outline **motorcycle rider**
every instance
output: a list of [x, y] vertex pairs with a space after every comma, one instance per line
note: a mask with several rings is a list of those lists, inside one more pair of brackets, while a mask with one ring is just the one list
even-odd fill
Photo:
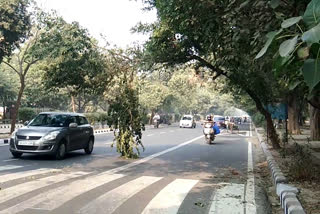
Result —
[[158, 128], [160, 121], [160, 115], [157, 113], [156, 113], [153, 118], [154, 124], [157, 128]]
[[206, 117], [206, 121], [204, 122], [204, 126], [206, 123], [210, 123], [214, 131], [214, 135], [216, 135], [220, 133], [220, 130], [216, 123], [215, 121], [214, 123], [214, 116], [212, 115], [207, 115]]

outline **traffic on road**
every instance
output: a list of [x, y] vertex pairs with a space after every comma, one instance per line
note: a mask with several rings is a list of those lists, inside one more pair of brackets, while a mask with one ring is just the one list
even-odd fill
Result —
[[[232, 134], [223, 128], [212, 145], [206, 144], [201, 124], [194, 129], [181, 129], [178, 125], [164, 126], [157, 128], [151, 127], [144, 132], [143, 142], [146, 150], [141, 153], [141, 158], [134, 160], [120, 158], [117, 152], [111, 146], [113, 142], [113, 133], [95, 135], [94, 149], [89, 157], [80, 151], [73, 151], [66, 154], [64, 160], [57, 161], [55, 157], [47, 154], [37, 155], [27, 153], [17, 159], [12, 157], [9, 152], [9, 146], [0, 148], [0, 213], [128, 213], [128, 209], [132, 213], [231, 213], [235, 210], [239, 213], [252, 213], [252, 207], [256, 208], [254, 192], [254, 185], [248, 184], [249, 174], [252, 159], [250, 138], [252, 138], [252, 130], [249, 123], [242, 125], [241, 130]], [[253, 200], [242, 203], [250, 198]]]

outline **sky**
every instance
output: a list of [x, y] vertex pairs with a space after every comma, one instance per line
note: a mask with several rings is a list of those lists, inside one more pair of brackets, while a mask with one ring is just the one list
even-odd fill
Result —
[[137, 41], [141, 43], [147, 39], [148, 35], [136, 34], [131, 34], [129, 30], [139, 22], [146, 23], [153, 23], [156, 19], [156, 11], [142, 11], [143, 5], [140, 0], [135, 1], [133, 0], [36, 0], [36, 1], [40, 7], [47, 11], [53, 9], [57, 11], [67, 22], [77, 21], [82, 26], [88, 29], [90, 33], [94, 38], [98, 39], [101, 45], [105, 44], [101, 38], [101, 33], [105, 36], [107, 41], [112, 45], [116, 45], [123, 48]]

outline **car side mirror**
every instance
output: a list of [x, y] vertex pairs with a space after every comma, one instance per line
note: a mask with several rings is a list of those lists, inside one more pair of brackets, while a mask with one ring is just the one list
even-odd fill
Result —
[[77, 128], [78, 126], [78, 124], [76, 123], [70, 123], [69, 126], [69, 128]]
[[29, 123], [29, 121], [25, 121], [24, 124], [24, 126], [27, 126]]

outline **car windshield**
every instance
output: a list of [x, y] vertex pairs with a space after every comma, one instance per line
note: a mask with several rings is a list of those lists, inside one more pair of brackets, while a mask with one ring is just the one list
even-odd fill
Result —
[[29, 125], [30, 126], [37, 126], [54, 127], [66, 127], [67, 125], [67, 123], [68, 115], [49, 114], [40, 114], [35, 118], [33, 119]]
[[181, 119], [183, 120], [192, 120], [192, 117], [186, 117], [186, 116]]
[[218, 117], [214, 118], [214, 121], [224, 121], [226, 119], [223, 117]]

